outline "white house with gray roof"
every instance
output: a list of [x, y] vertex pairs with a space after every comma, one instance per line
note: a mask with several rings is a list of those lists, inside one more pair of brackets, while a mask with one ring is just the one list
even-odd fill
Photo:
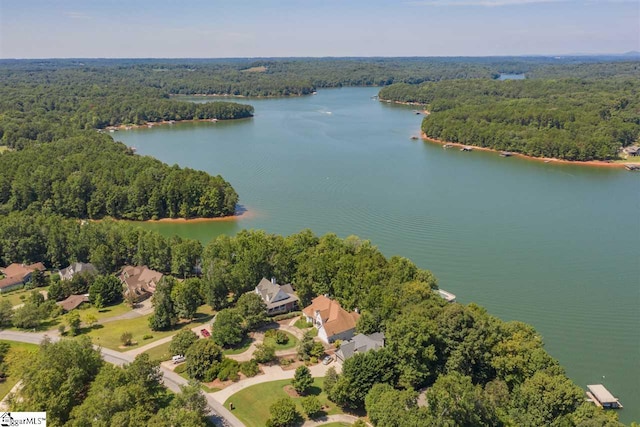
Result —
[[255, 291], [263, 300], [267, 307], [267, 314], [272, 315], [289, 312], [297, 308], [299, 299], [292, 288], [291, 284], [281, 285], [277, 284], [274, 277], [270, 281], [265, 278], [263, 278], [256, 287]]
[[343, 362], [358, 353], [364, 353], [373, 350], [377, 350], [384, 347], [384, 342], [385, 338], [383, 333], [380, 332], [369, 335], [359, 334], [356, 335], [350, 340], [343, 342], [335, 354], [337, 360]]

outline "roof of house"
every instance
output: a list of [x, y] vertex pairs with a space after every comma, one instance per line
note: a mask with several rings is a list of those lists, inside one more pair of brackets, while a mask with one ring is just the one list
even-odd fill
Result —
[[69, 297], [62, 301], [56, 303], [61, 306], [65, 311], [70, 311], [76, 308], [80, 305], [85, 302], [89, 302], [88, 295], [70, 295]]
[[163, 277], [162, 273], [150, 269], [146, 266], [125, 266], [120, 273], [119, 277], [122, 282], [127, 285], [129, 291], [133, 291], [136, 295], [141, 295], [145, 293], [151, 293], [155, 292], [155, 287]]
[[42, 271], [46, 270], [45, 266], [40, 262], [29, 265], [13, 263], [6, 267], [0, 269], [7, 278], [0, 280], [0, 289], [12, 286], [18, 284], [23, 283], [26, 277], [31, 273], [36, 270]]
[[275, 281], [270, 281], [265, 278], [263, 278], [256, 287], [255, 289], [267, 306], [267, 309], [269, 309], [300, 300], [299, 299], [292, 288], [291, 284], [281, 285], [274, 283]]
[[596, 385], [587, 385], [587, 387], [596, 399], [601, 403], [617, 403], [618, 401], [601, 383]]
[[341, 307], [340, 303], [325, 296], [321, 295], [312, 300], [312, 304], [302, 310], [307, 317], [315, 318], [318, 311], [322, 319], [323, 326], [326, 332], [328, 337], [350, 330], [355, 328], [358, 319], [360, 315], [354, 312], [348, 312]]
[[1, 280], [0, 281], [0, 289], [3, 289], [23, 283], [23, 279], [22, 279], [18, 277], [8, 277]]
[[93, 264], [87, 263], [76, 262], [71, 264], [66, 268], [59, 271], [60, 276], [62, 280], [71, 280], [75, 274], [84, 273], [97, 274], [97, 270]]
[[384, 347], [384, 340], [385, 338], [383, 333], [378, 332], [370, 335], [359, 334], [355, 336], [350, 340], [343, 342], [336, 354], [341, 359], [345, 360], [351, 357], [356, 353], [363, 353], [372, 350], [376, 350]]

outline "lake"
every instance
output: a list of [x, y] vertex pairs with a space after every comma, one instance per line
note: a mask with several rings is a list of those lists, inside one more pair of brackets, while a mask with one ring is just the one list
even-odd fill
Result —
[[419, 134], [422, 117], [410, 108], [371, 100], [378, 88], [321, 89], [315, 96], [280, 99], [250, 99], [256, 110], [254, 118], [231, 122], [179, 124], [117, 132], [115, 138], [163, 161], [222, 175], [239, 192], [241, 203], [248, 211], [245, 217], [234, 221], [190, 224], [147, 224], [165, 234], [175, 233], [207, 242], [219, 234], [233, 234], [246, 227], [287, 235], [309, 227], [317, 234], [335, 232], [342, 237], [354, 234], [372, 241], [388, 256], [401, 255], [436, 273], [441, 287], [456, 294], [461, 303], [476, 302], [504, 320], [517, 319], [534, 325], [544, 338], [547, 350], [565, 366], [569, 375], [580, 386], [602, 382], [626, 407], [619, 412], [622, 421], [640, 420], [640, 258], [640, 174], [614, 169], [550, 164], [477, 151], [466, 153], [410, 138]]

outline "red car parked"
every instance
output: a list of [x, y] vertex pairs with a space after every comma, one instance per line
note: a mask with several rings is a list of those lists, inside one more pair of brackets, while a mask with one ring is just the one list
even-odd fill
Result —
[[210, 336], [210, 332], [206, 329], [201, 329], [201, 335], [205, 338], [211, 337]]

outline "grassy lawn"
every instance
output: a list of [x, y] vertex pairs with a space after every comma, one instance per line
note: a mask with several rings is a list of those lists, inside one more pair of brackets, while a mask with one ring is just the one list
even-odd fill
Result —
[[310, 322], [309, 324], [304, 317], [300, 317], [293, 325], [299, 329], [304, 330], [312, 327], [313, 326]]
[[284, 331], [283, 332], [289, 337], [289, 341], [284, 344], [277, 344], [273, 337], [265, 337], [264, 343], [274, 346], [276, 351], [289, 349], [294, 348], [298, 345], [299, 341], [296, 337], [289, 333]]
[[[83, 331], [91, 337], [94, 343], [104, 347], [119, 351], [126, 351], [139, 346], [145, 345], [162, 338], [173, 335], [182, 329], [188, 329], [209, 322], [213, 316], [210, 307], [204, 306], [199, 308], [195, 319], [190, 322], [182, 321], [167, 331], [152, 331], [149, 327], [149, 318], [151, 315], [143, 316], [131, 319], [126, 319], [95, 326], [89, 330]], [[132, 340], [135, 344], [124, 348], [120, 348], [121, 344], [120, 337], [125, 332], [130, 332], [133, 336]], [[146, 335], [152, 335], [150, 339], [142, 339]]]
[[164, 361], [170, 360], [172, 356], [169, 351], [169, 347], [172, 342], [169, 342], [156, 346], [144, 352], [149, 355], [151, 360], [155, 360]]
[[[288, 396], [284, 389], [285, 386], [291, 384], [291, 380], [284, 380], [262, 383], [246, 388], [233, 395], [224, 403], [225, 407], [229, 408], [229, 403], [233, 402], [235, 408], [232, 412], [248, 427], [260, 427], [265, 425], [265, 421], [270, 417], [269, 409], [278, 399]], [[322, 390], [322, 385], [325, 378], [314, 378], [314, 384], [309, 394], [317, 396], [322, 404], [327, 408], [326, 413], [329, 415], [343, 413], [342, 410], [333, 403], [329, 401], [326, 395]], [[299, 412], [303, 414], [302, 408], [300, 402], [301, 398], [292, 398], [298, 407]]]
[[[23, 299], [26, 299], [32, 290], [26, 290], [23, 288], [20, 289], [1, 294], [0, 298], [9, 300], [13, 306], [25, 303]], [[47, 288], [38, 288], [38, 290], [45, 289]]]
[[24, 359], [24, 352], [34, 352], [38, 350], [39, 345], [10, 341], [0, 340], [0, 342], [5, 342], [11, 345], [11, 347], [8, 353], [5, 357], [5, 360], [8, 364], [8, 370], [9, 374], [4, 382], [0, 383], [0, 399], [5, 397], [19, 380], [19, 376], [13, 373], [12, 374], [13, 367], [11, 361]]
[[247, 336], [246, 336], [241, 343], [240, 343], [236, 346], [228, 349], [224, 349], [223, 352], [224, 355], [231, 355], [240, 354], [248, 350], [248, 349], [253, 341], [253, 339]]
[[96, 317], [99, 320], [117, 316], [131, 311], [130, 306], [123, 302], [119, 304], [106, 307], [101, 308], [103, 309], [98, 309], [86, 303], [82, 305], [79, 309], [80, 317], [84, 320], [87, 316], [92, 315]]

